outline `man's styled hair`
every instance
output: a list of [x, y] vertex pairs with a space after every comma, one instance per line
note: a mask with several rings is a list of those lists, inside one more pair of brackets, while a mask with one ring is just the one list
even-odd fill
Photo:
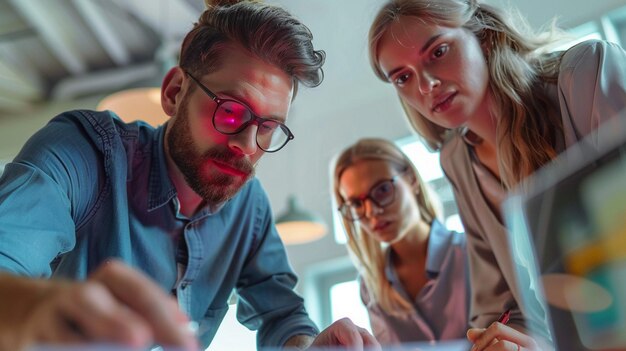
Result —
[[282, 8], [256, 1], [244, 1], [208, 0], [207, 7], [192, 30], [185, 36], [180, 53], [179, 66], [197, 76], [201, 76], [218, 70], [223, 60], [227, 59], [222, 53], [225, 46], [232, 44], [239, 45], [261, 60], [278, 67], [292, 77], [294, 84], [294, 97], [300, 82], [309, 87], [318, 86], [323, 80], [322, 66], [325, 60], [325, 51], [315, 50], [312, 44], [313, 35], [309, 29], [297, 19]]

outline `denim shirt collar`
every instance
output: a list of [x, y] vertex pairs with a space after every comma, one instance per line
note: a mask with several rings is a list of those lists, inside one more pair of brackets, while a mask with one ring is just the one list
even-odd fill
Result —
[[[428, 278], [432, 279], [436, 278], [441, 270], [449, 246], [450, 234], [448, 230], [437, 220], [432, 220], [427, 249], [426, 266], [426, 273]], [[401, 284], [393, 266], [392, 257], [391, 255], [392, 251], [389, 247], [385, 254], [385, 274], [387, 278], [392, 284], [394, 286], [398, 285], [401, 286]]]
[[167, 123], [158, 127], [154, 135], [152, 143], [151, 162], [149, 178], [148, 201], [148, 211], [152, 211], [164, 205], [177, 195], [177, 191], [169, 177], [164, 148], [164, 136]]

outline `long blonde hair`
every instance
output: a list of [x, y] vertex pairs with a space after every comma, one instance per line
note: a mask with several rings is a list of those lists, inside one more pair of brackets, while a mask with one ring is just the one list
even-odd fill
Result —
[[[339, 182], [343, 172], [357, 162], [381, 160], [386, 162], [400, 172], [407, 174], [418, 182], [420, 190], [416, 195], [416, 201], [420, 209], [421, 216], [427, 223], [431, 223], [437, 216], [437, 208], [432, 200], [427, 187], [421, 178], [415, 166], [407, 156], [393, 143], [384, 139], [372, 138], [364, 138], [351, 145], [338, 155], [335, 161], [332, 181], [333, 193], [337, 204], [342, 205], [344, 200], [339, 190]], [[342, 217], [343, 223], [348, 238], [348, 247], [353, 258], [357, 260], [358, 267], [369, 292], [373, 297], [372, 302], [378, 302], [382, 309], [391, 314], [403, 314], [412, 308], [412, 304], [395, 291], [391, 286], [385, 275], [385, 260], [383, 246], [380, 242], [368, 235], [364, 235], [358, 225], [353, 222]]]
[[[378, 43], [390, 25], [401, 17], [416, 17], [426, 22], [449, 27], [463, 27], [474, 33], [483, 47], [487, 48], [486, 58], [490, 75], [489, 89], [494, 100], [493, 115], [499, 116], [497, 134], [500, 175], [505, 186], [510, 187], [556, 156], [555, 144], [562, 129], [561, 121], [550, 111], [554, 108], [539, 85], [543, 82], [556, 82], [561, 55], [547, 53], [549, 46], [566, 36], [553, 25], [550, 30], [538, 34], [532, 32], [520, 16], [517, 22], [496, 8], [473, 0], [389, 0], [379, 11], [370, 28], [369, 37], [369, 54], [372, 67], [375, 73], [382, 81], [389, 82], [378, 62]], [[429, 121], [417, 111], [401, 101], [403, 107], [412, 126], [430, 148], [438, 151], [449, 136], [450, 131]]]

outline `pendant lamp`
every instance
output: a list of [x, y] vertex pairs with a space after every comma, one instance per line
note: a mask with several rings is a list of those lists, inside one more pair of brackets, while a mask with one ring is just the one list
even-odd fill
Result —
[[160, 87], [148, 87], [144, 88], [139, 88], [129, 89], [117, 92], [110, 95], [101, 100], [97, 107], [97, 110], [110, 110], [114, 112], [125, 122], [131, 122], [137, 120], [142, 120], [155, 127], [166, 122], [168, 117], [164, 112], [161, 106]]
[[288, 204], [287, 211], [277, 216], [276, 221], [276, 227], [281, 238], [285, 244], [290, 245], [302, 244], [317, 240], [324, 236], [327, 231], [327, 227], [323, 220], [316, 215], [301, 208], [296, 200], [295, 196], [291, 195], [288, 199]]

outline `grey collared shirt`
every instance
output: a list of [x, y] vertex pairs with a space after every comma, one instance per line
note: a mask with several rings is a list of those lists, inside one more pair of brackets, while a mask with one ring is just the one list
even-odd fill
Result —
[[383, 311], [377, 302], [371, 300], [365, 284], [361, 283], [361, 297], [368, 310], [373, 333], [381, 344], [394, 344], [421, 341], [431, 341], [457, 339], [464, 338], [468, 327], [469, 301], [468, 272], [464, 234], [447, 230], [441, 223], [436, 220], [432, 222], [428, 245], [426, 263], [426, 272], [415, 272], [415, 274], [427, 274], [429, 280], [419, 293], [414, 300], [410, 298], [399, 279], [391, 262], [391, 250], [386, 250], [386, 275], [393, 288], [408, 300], [413, 302], [413, 310], [404, 316], [393, 316]]

